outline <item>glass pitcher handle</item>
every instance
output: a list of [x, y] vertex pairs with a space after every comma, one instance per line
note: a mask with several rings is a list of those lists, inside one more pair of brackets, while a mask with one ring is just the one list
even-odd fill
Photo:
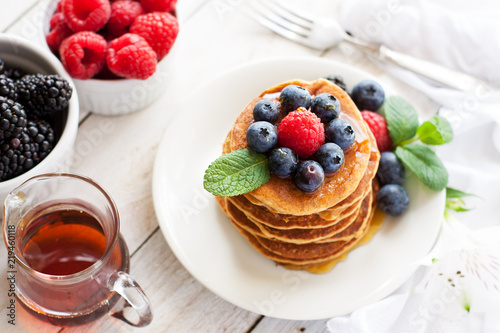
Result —
[[[113, 316], [121, 320], [134, 327], [143, 327], [149, 325], [153, 318], [152, 309], [151, 311], [150, 301], [136, 281], [130, 277], [127, 273], [119, 271], [113, 274], [108, 281], [108, 287], [111, 291], [115, 291], [123, 297], [129, 305], [126, 305], [120, 310], [111, 314]], [[138, 321], [127, 318], [126, 309], [131, 307], [138, 315]]]

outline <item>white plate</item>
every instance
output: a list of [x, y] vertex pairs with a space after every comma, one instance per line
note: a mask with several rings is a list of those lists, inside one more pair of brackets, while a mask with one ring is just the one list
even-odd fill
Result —
[[217, 295], [242, 308], [272, 317], [296, 320], [315, 320], [345, 314], [388, 295], [404, 282], [416, 269], [415, 262], [429, 252], [438, 234], [445, 201], [444, 193], [432, 192], [411, 177], [406, 187], [411, 201], [409, 209], [401, 218], [386, 218], [381, 229], [369, 243], [354, 250], [329, 273], [317, 275], [299, 271], [286, 270], [256, 252], [234, 228], [218, 206], [213, 196], [203, 189], [203, 178], [206, 167], [221, 154], [222, 144], [235, 119], [249, 101], [265, 89], [285, 81], [297, 78], [312, 80], [330, 74], [342, 75], [349, 87], [370, 76], [364, 72], [327, 59], [295, 57], [268, 60], [239, 67], [215, 79], [192, 95], [191, 99], [170, 123], [158, 151], [154, 167], [153, 184], [154, 205], [161, 229], [170, 247], [184, 267], [199, 281]]

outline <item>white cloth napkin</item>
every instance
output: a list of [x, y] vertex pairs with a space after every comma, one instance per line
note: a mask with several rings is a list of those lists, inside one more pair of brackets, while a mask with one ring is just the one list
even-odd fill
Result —
[[491, 82], [500, 84], [500, 3], [496, 0], [375, 0], [347, 0], [341, 2], [340, 23], [345, 30], [363, 39], [382, 44], [387, 46], [394, 50], [438, 63], [451, 68], [475, 75]]
[[[500, 333], [500, 214], [500, 95], [498, 91], [480, 90], [468, 95], [447, 89], [437, 88], [406, 71], [388, 66], [384, 69], [424, 93], [442, 106], [440, 114], [448, 118], [454, 127], [455, 136], [452, 142], [439, 148], [437, 152], [449, 170], [449, 186], [479, 196], [466, 198], [466, 202], [475, 208], [468, 212], [454, 214], [443, 226], [439, 241], [428, 257], [422, 259], [421, 266], [405, 284], [386, 298], [357, 310], [349, 315], [329, 319], [327, 327], [333, 333], [448, 333], [477, 332]], [[367, 40], [382, 43], [392, 49], [425, 59], [484, 78], [494, 83], [500, 83], [500, 2], [493, 0], [458, 1], [446, 0], [346, 0], [341, 2], [341, 23], [344, 29]]]

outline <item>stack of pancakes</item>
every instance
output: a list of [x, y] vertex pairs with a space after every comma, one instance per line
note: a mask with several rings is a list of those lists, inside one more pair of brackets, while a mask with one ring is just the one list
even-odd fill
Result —
[[346, 119], [354, 126], [356, 142], [344, 152], [345, 158], [344, 163], [338, 171], [330, 175], [326, 175], [325, 180], [319, 189], [312, 193], [302, 191], [296, 187], [292, 179], [284, 179], [271, 175], [269, 182], [249, 193], [232, 197], [217, 197], [217, 201], [232, 223], [257, 251], [275, 262], [288, 268], [321, 272], [331, 268], [336, 261], [357, 245], [369, 229], [373, 214], [377, 187], [375, 177], [380, 156], [374, 137], [363, 120], [359, 111], [348, 95], [341, 88], [326, 80], [320, 79], [313, 82], [299, 81], [289, 81], [264, 91], [261, 95], [250, 102], [236, 120], [223, 145], [223, 154], [242, 148], [247, 148], [246, 131], [253, 122], [253, 106], [261, 99], [278, 99], [280, 91], [289, 84], [294, 84], [304, 87], [310, 92], [312, 97], [321, 93], [330, 93], [339, 99], [341, 106], [340, 118]]

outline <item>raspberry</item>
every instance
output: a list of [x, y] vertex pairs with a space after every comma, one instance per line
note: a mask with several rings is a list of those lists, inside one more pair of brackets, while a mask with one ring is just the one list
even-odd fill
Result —
[[73, 32], [68, 26], [64, 17], [63, 13], [58, 12], [54, 14], [50, 21], [51, 30], [46, 37], [46, 41], [49, 47], [53, 51], [58, 51], [59, 48], [62, 41], [73, 34]]
[[107, 60], [107, 64], [110, 70], [117, 75], [127, 78], [144, 80], [151, 76], [155, 72], [157, 61], [156, 54], [143, 37], [132, 33], [128, 33], [112, 41], [109, 45]]
[[68, 25], [74, 32], [87, 31], [93, 31], [95, 32], [103, 28], [106, 24], [110, 17], [111, 9], [109, 0], [63, 0], [62, 9]]
[[169, 12], [174, 11], [177, 0], [140, 0], [141, 3], [144, 8], [149, 12]]
[[144, 14], [144, 10], [140, 3], [135, 1], [116, 1], [111, 4], [111, 15], [107, 24], [107, 30], [113, 37], [118, 37], [128, 32], [128, 28], [132, 23], [137, 16]]
[[298, 110], [291, 112], [284, 118], [278, 126], [278, 139], [281, 146], [287, 147], [293, 150], [302, 158], [306, 158], [315, 153], [325, 140], [324, 127], [319, 118], [313, 113], [303, 108], [299, 108]]
[[51, 18], [49, 22], [50, 28], [51, 30], [55, 28], [59, 23], [65, 21], [65, 19], [64, 14], [60, 12], [56, 12]]
[[361, 112], [361, 114], [364, 120], [368, 125], [374, 136], [376, 140], [378, 148], [380, 152], [389, 151], [392, 149], [393, 143], [388, 131], [386, 119], [381, 115], [375, 112], [366, 110]]
[[61, 12], [62, 12], [63, 8], [62, 10], [63, 6], [63, 2], [66, 0], [62, 0], [58, 2], [56, 9], [56, 13]]
[[77, 33], [67, 38], [62, 42], [59, 50], [62, 63], [63, 63], [65, 68], [72, 77], [78, 79], [89, 79], [101, 71], [106, 61], [107, 42], [103, 37], [93, 32], [86, 31]]
[[135, 33], [141, 36], [146, 40], [156, 53], [158, 61], [159, 61], [168, 53], [176, 38], [179, 30], [177, 19], [172, 15], [168, 13], [155, 12], [142, 15], [137, 17], [130, 27], [130, 32]]

